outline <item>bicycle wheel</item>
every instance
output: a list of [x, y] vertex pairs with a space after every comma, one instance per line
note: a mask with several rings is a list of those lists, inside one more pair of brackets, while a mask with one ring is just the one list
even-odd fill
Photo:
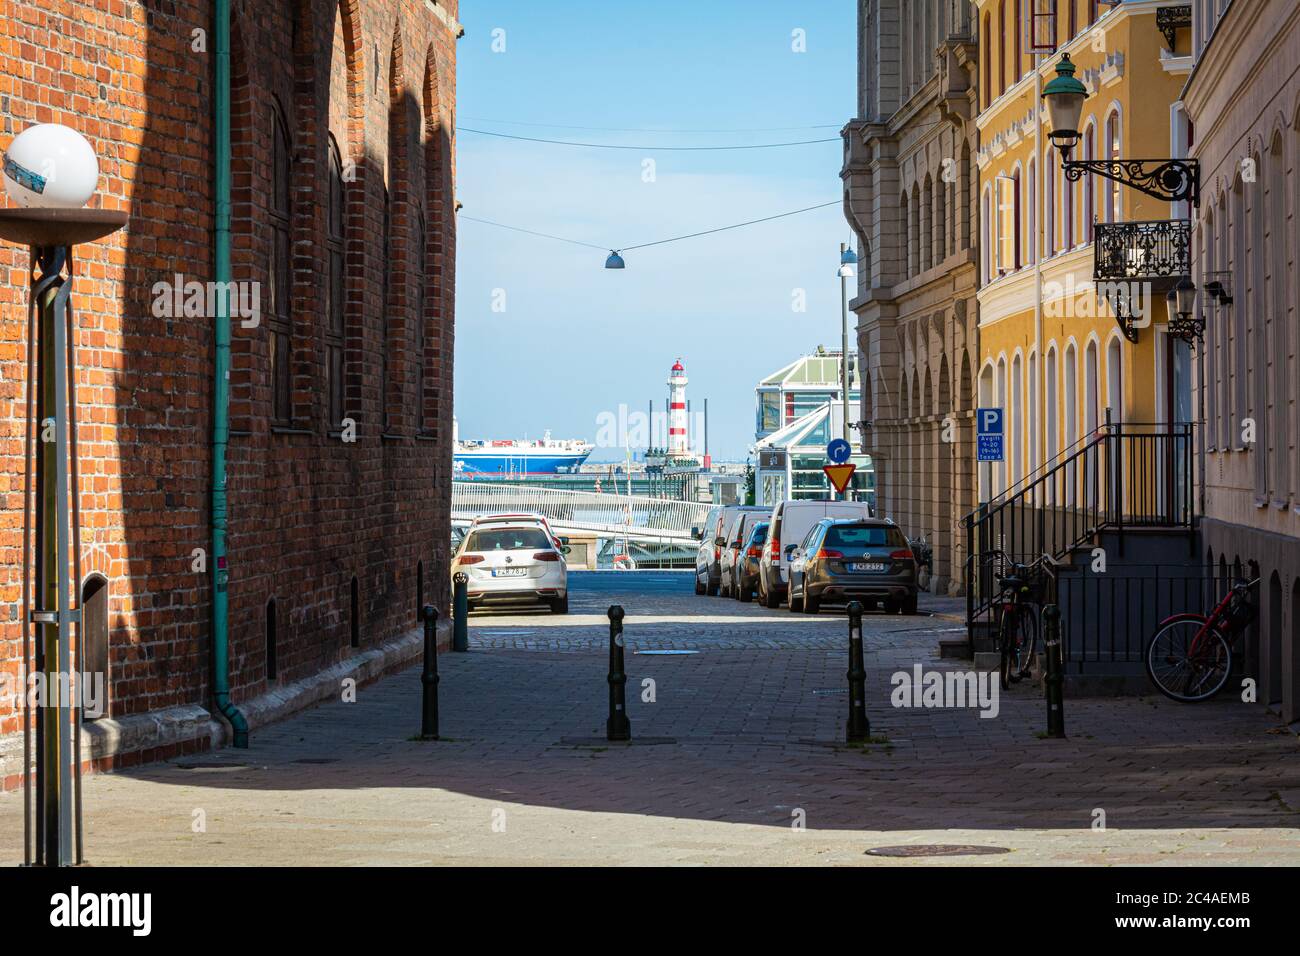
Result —
[[1036, 655], [1038, 643], [1038, 629], [1037, 618], [1032, 608], [1028, 606], [1022, 606], [1017, 610], [1020, 618], [1019, 635], [1020, 639], [1017, 651], [1017, 673], [1020, 679], [1028, 677], [1036, 661]]
[[1231, 645], [1217, 629], [1204, 634], [1194, 652], [1192, 648], [1195, 637], [1204, 628], [1205, 618], [1198, 616], [1187, 616], [1168, 622], [1157, 631], [1149, 644], [1145, 659], [1148, 674], [1152, 682], [1162, 694], [1178, 702], [1197, 702], [1207, 700], [1219, 692], [1226, 683], [1231, 669]]
[[1003, 612], [999, 635], [1000, 665], [1000, 682], [1002, 690], [1009, 690], [1013, 677], [1016, 661], [1015, 647], [1019, 639], [1018, 615], [1015, 610], [1010, 608]]

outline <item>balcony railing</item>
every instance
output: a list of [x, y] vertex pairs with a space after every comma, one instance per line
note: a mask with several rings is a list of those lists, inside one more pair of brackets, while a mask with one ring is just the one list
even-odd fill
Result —
[[1142, 221], [1095, 224], [1095, 249], [1094, 280], [1101, 281], [1174, 279], [1191, 274], [1191, 229], [1189, 219]]

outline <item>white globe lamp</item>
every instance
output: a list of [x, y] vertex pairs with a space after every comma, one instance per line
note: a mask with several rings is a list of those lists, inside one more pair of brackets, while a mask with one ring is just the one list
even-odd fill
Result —
[[15, 203], [25, 208], [54, 208], [77, 209], [84, 207], [94, 194], [98, 185], [99, 169], [95, 153], [89, 142], [77, 131], [59, 124], [38, 124], [25, 130], [12, 140], [0, 161], [5, 190]]

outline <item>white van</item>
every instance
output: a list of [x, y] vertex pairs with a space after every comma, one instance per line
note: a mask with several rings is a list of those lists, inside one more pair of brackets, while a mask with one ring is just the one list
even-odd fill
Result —
[[768, 538], [759, 566], [759, 600], [768, 608], [778, 608], [787, 597], [789, 556], [817, 522], [826, 517], [857, 519], [874, 517], [868, 503], [863, 501], [785, 500], [775, 506], [769, 520]]

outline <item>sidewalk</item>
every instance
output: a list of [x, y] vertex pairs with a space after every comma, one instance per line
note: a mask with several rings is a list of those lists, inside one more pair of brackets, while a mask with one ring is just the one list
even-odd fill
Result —
[[[1001, 698], [995, 719], [971, 709], [891, 707], [892, 675], [913, 669], [952, 671], [935, 657], [939, 632], [954, 625], [932, 619], [869, 614], [864, 620], [873, 744], [856, 749], [843, 745], [847, 662], [842, 615], [794, 615], [717, 599], [575, 593], [574, 616], [474, 616], [471, 652], [440, 657], [442, 742], [418, 742], [420, 675], [415, 667], [361, 690], [356, 704], [329, 703], [258, 732], [249, 751], [231, 750], [86, 781], [87, 845], [92, 863], [261, 864], [521, 863], [963, 865], [1118, 863], [1300, 864], [1300, 753], [1295, 736], [1258, 707], [1223, 699], [1198, 707], [1181, 707], [1160, 698], [1067, 701], [1067, 741], [1042, 739], [1043, 699], [1019, 685]], [[601, 612], [612, 602], [628, 606], [627, 693], [634, 743], [604, 743], [608, 626]], [[931, 843], [1004, 847], [1004, 855], [893, 860], [864, 855], [873, 846]], [[13, 862], [21, 828], [17, 798], [0, 798], [1, 862]], [[644, 652], [656, 650], [695, 650], [665, 657]]]

